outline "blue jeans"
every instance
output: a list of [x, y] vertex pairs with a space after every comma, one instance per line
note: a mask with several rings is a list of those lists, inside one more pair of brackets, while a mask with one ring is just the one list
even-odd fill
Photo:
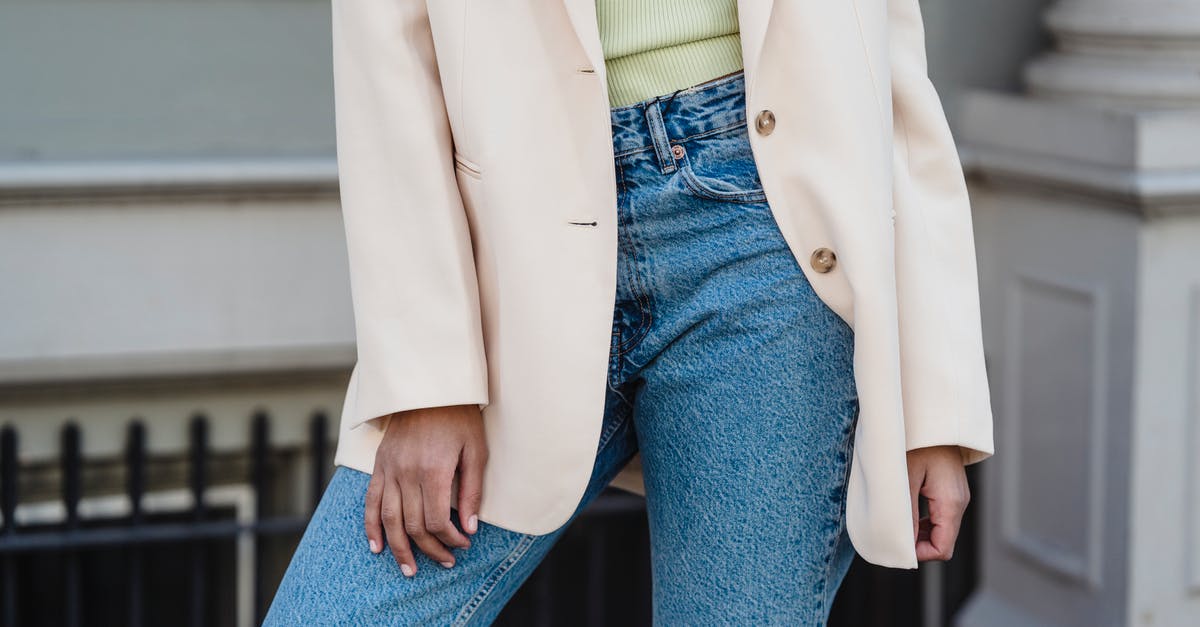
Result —
[[572, 519], [545, 536], [517, 533], [482, 521], [469, 549], [452, 548], [457, 564], [446, 570], [415, 548], [418, 574], [404, 578], [390, 552], [370, 553], [364, 531], [364, 495], [370, 475], [338, 466], [291, 561], [264, 625], [489, 625], [576, 516], [597, 496], [635, 452], [641, 451], [647, 492], [655, 625], [818, 625], [826, 623], [833, 598], [855, 555], [844, 526], [845, 494], [859, 404], [852, 371], [853, 330], [817, 297], [778, 228], [761, 186], [750, 146], [744, 110], [744, 75], [740, 72], [611, 111], [618, 190], [618, 280], [604, 421], [591, 480]]

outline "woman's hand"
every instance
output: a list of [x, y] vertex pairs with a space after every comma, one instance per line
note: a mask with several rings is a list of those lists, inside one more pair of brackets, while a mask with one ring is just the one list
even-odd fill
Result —
[[[962, 517], [970, 498], [969, 488], [959, 448], [952, 444], [918, 448], [908, 451], [907, 458], [912, 506], [915, 548], [918, 560], [949, 560], [952, 556]], [[924, 495], [928, 502], [929, 515], [919, 519], [918, 495]]]
[[471, 542], [450, 520], [452, 483], [456, 469], [460, 473], [457, 509], [465, 531], [473, 535], [477, 529], [483, 469], [488, 456], [481, 413], [476, 404], [410, 410], [393, 414], [377, 451], [374, 470], [366, 493], [365, 526], [371, 552], [382, 552], [385, 529], [387, 543], [403, 573], [410, 577], [416, 573], [416, 563], [410, 546], [409, 537], [430, 557], [449, 569], [455, 562], [449, 546], [468, 548]]

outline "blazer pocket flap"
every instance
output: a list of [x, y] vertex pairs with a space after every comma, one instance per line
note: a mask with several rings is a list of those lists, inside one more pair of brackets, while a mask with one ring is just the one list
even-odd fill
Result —
[[481, 176], [481, 167], [475, 162], [467, 158], [460, 153], [456, 151], [454, 153], [454, 161], [456, 169], [463, 171], [469, 175], [477, 178]]

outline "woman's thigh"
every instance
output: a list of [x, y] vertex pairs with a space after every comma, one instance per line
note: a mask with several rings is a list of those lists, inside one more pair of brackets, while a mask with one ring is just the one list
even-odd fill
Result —
[[651, 537], [655, 621], [664, 624], [824, 624], [835, 592], [855, 555], [844, 525], [845, 493], [859, 404], [853, 373], [853, 332], [815, 293], [777, 225], [771, 207], [756, 189], [757, 176], [744, 127], [680, 143], [702, 169], [661, 173], [658, 162], [633, 157], [624, 163], [628, 191], [620, 209], [630, 253], [621, 258], [647, 301], [653, 322], [623, 353], [619, 382], [633, 384], [634, 421], [643, 462]]
[[[404, 577], [389, 550], [375, 555], [369, 551], [364, 530], [365, 495], [370, 474], [338, 465], [290, 562], [263, 624], [267, 627], [301, 625], [489, 625], [535, 569], [567, 527], [602, 490], [636, 450], [628, 403], [610, 390], [592, 478], [574, 515], [556, 531], [542, 535], [519, 533], [482, 521], [469, 549], [451, 548], [457, 562], [447, 570], [418, 549], [414, 550], [418, 571], [412, 578]], [[459, 525], [457, 510], [451, 510], [452, 523]]]
[[647, 367], [636, 402], [635, 419], [647, 492], [656, 624], [824, 625], [834, 596], [855, 555], [845, 527], [845, 497], [857, 409], [856, 398], [824, 386], [819, 370], [803, 368], [804, 358], [778, 336], [768, 339], [743, 329], [741, 337], [695, 328], [665, 351], [670, 356]]

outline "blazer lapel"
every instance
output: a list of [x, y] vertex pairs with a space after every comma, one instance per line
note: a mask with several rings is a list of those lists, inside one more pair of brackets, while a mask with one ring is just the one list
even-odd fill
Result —
[[562, 0], [565, 5], [571, 24], [587, 55], [590, 64], [598, 73], [604, 71], [604, 60], [602, 44], [600, 39], [595, 4], [595, 0]]
[[[747, 80], [747, 93], [755, 78], [760, 54], [774, 0], [737, 0], [740, 38], [743, 52], [743, 64]], [[604, 73], [604, 60], [603, 49], [599, 34], [595, 4], [595, 0], [561, 0], [564, 4], [574, 31], [585, 51], [590, 64], [600, 73]]]

